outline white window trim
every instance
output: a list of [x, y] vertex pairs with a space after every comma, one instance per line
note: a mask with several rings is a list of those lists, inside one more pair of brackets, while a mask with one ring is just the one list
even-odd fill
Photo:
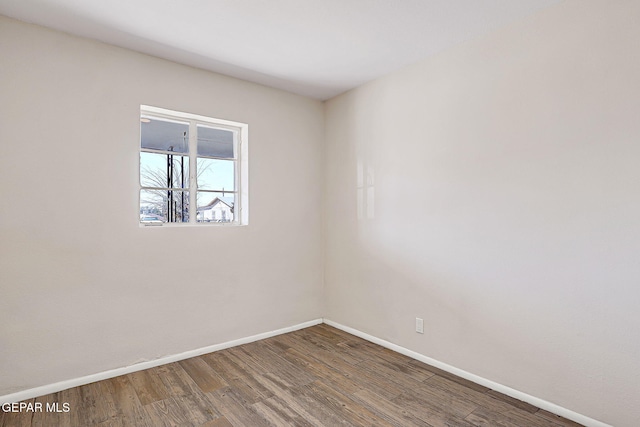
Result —
[[[164, 223], [161, 227], [208, 226], [238, 226], [249, 225], [249, 207], [248, 201], [249, 197], [248, 154], [248, 124], [177, 111], [146, 105], [140, 105], [140, 116], [147, 115], [169, 120], [181, 120], [189, 122], [189, 205], [195, 207], [195, 213], [189, 215], [189, 223]], [[234, 210], [234, 220], [226, 223], [210, 222], [197, 222], [197, 129], [198, 124], [207, 125], [229, 130], [234, 132], [235, 138], [236, 165], [235, 170], [236, 194]], [[140, 227], [149, 228], [162, 228], [156, 226], [140, 223]], [[140, 197], [141, 184], [139, 180], [138, 198]], [[140, 200], [138, 200], [138, 208], [140, 205]], [[138, 139], [140, 142], [141, 134]]]

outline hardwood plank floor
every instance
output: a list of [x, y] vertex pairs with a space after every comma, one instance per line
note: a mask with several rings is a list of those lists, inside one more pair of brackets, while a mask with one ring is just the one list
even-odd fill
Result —
[[[490, 426], [511, 427], [574, 427], [578, 424], [361, 339], [323, 324], [257, 342], [66, 390], [26, 401], [33, 405], [42, 404], [42, 411], [17, 413], [0, 412], [0, 427], [45, 426], [76, 427], [182, 426], [209, 427], [314, 426], [387, 426], [454, 427]], [[70, 411], [64, 412], [64, 404], [68, 404]], [[47, 406], [59, 411], [47, 411]]]

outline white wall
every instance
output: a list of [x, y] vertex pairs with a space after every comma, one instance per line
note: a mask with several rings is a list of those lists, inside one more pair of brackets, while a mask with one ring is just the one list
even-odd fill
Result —
[[[322, 316], [322, 220], [323, 108], [320, 102], [0, 17], [0, 174], [0, 396], [9, 393], [294, 325]], [[138, 194], [139, 104], [145, 104], [250, 124], [250, 225], [243, 227], [138, 228]]]
[[[640, 426], [640, 262], [640, 48], [640, 1], [570, 0], [474, 42], [470, 42], [333, 99], [326, 106], [326, 219], [325, 317], [477, 375], [616, 426]], [[372, 188], [358, 220], [358, 164], [362, 164]], [[425, 335], [414, 333], [415, 316], [425, 318]]]

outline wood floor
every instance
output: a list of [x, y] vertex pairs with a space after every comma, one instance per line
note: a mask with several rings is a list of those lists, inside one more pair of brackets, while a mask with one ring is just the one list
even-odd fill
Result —
[[[42, 412], [16, 413], [0, 412], [0, 426], [118, 426], [191, 426], [214, 427], [309, 426], [383, 426], [468, 427], [472, 426], [541, 427], [579, 426], [575, 423], [508, 397], [323, 324], [249, 344], [39, 397], [24, 403], [42, 404]], [[69, 404], [69, 412], [46, 412], [46, 406], [57, 402], [60, 411], [64, 411], [64, 402]]]

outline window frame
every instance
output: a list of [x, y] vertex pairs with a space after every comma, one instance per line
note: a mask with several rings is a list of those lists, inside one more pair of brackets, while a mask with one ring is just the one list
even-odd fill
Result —
[[[188, 187], [183, 190], [189, 193], [189, 217], [188, 222], [143, 223], [139, 221], [139, 227], [147, 227], [161, 225], [165, 227], [198, 226], [233, 226], [248, 225], [249, 214], [248, 205], [248, 124], [244, 123], [221, 119], [145, 105], [140, 105], [140, 120], [146, 117], [188, 123], [189, 134], [187, 154], [189, 161]], [[197, 164], [198, 158], [211, 159], [216, 157], [198, 156], [198, 134], [197, 129], [199, 125], [229, 131], [234, 135], [234, 159], [221, 158], [221, 160], [234, 161], [234, 191], [225, 190], [226, 193], [234, 193], [233, 221], [224, 222], [215, 222], [197, 221], [197, 214], [198, 210], [197, 199], [198, 191], [203, 192], [220, 193], [222, 190], [212, 189], [198, 189], [197, 176]], [[139, 155], [138, 182], [138, 211], [140, 211], [141, 194], [143, 190], [155, 190], [159, 188], [142, 186], [142, 165]], [[144, 150], [142, 146], [142, 122], [140, 123], [139, 153], [157, 153], [162, 154], [162, 150]]]

